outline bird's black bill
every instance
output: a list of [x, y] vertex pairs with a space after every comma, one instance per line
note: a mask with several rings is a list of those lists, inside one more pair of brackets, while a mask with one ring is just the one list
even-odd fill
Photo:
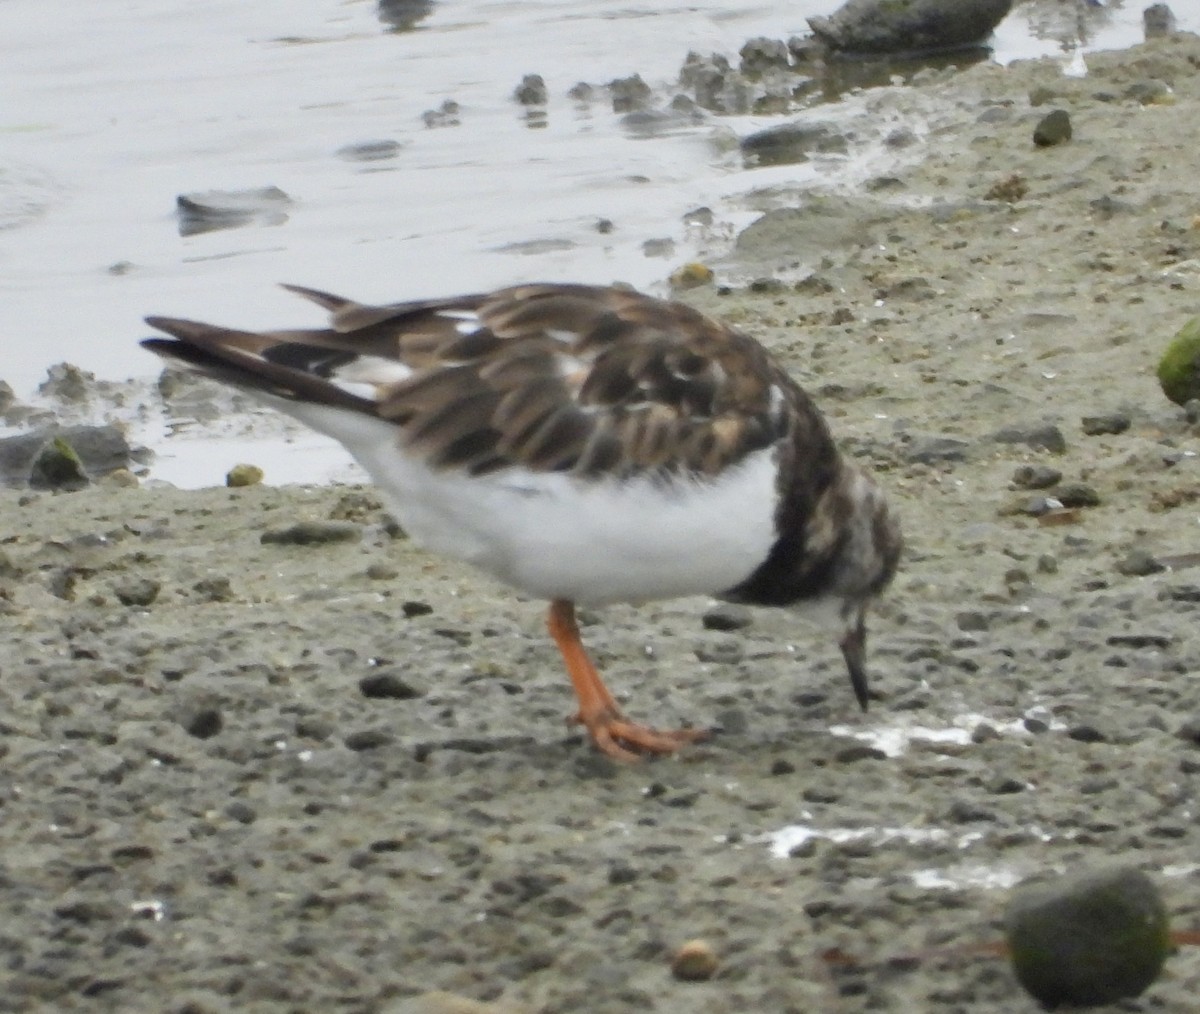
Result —
[[847, 666], [849, 677], [857, 700], [862, 710], [867, 712], [869, 703], [869, 689], [865, 666], [866, 632], [864, 614], [860, 610], [855, 625], [848, 630], [840, 641], [840, 647]]

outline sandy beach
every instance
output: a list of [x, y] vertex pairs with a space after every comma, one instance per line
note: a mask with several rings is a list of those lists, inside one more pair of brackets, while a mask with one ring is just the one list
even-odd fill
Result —
[[[1200, 216], [1194, 152], [1200, 129], [1200, 38], [1182, 35], [1090, 59], [1087, 77], [1065, 77], [1050, 60], [936, 73], [871, 97], [879, 117], [927, 116], [921, 162], [853, 194], [759, 193], [763, 218], [741, 236], [713, 286], [680, 295], [768, 344], [824, 409], [842, 446], [880, 477], [903, 517], [908, 547], [899, 578], [872, 619], [869, 659], [877, 700], [859, 714], [835, 644], [788, 612], [732, 612], [695, 599], [584, 613], [584, 638], [632, 716], [660, 725], [718, 726], [721, 734], [670, 759], [622, 767], [597, 756], [564, 719], [574, 705], [539, 604], [408, 544], [368, 488], [273, 487], [268, 485], [189, 491], [99, 483], [79, 493], [0, 491], [0, 1011], [283, 1012], [562, 1014], [936, 1011], [951, 1014], [1026, 1014], [1037, 1009], [1002, 960], [970, 949], [999, 939], [1008, 888], [1019, 879], [1118, 862], [1153, 875], [1179, 928], [1200, 928], [1200, 707], [1200, 427], [1163, 396], [1153, 371], [1167, 342], [1200, 308]], [[1196, 1009], [1200, 954], [1184, 947], [1144, 997], [1112, 1009], [1179, 1014]], [[688, 940], [706, 939], [718, 961], [711, 979], [687, 982], [671, 974], [671, 956]], [[1034, 127], [1053, 108], [1070, 113], [1070, 141], [1035, 147]], [[734, 267], [761, 280], [748, 287], [719, 287]]]

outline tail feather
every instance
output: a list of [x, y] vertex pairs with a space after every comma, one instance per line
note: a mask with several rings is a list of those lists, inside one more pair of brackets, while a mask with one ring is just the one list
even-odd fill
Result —
[[256, 391], [290, 400], [304, 401], [376, 415], [376, 401], [352, 393], [323, 378], [300, 368], [266, 358], [263, 354], [287, 341], [289, 336], [279, 333], [258, 334], [174, 318], [154, 316], [146, 318], [148, 324], [170, 335], [173, 339], [149, 338], [142, 341], [142, 346], [168, 360], [181, 363], [209, 377], [251, 392]]

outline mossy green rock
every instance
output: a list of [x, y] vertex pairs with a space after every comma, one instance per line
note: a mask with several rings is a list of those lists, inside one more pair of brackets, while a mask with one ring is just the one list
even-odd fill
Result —
[[1011, 900], [1006, 918], [1007, 938], [1013, 965], [1020, 983], [1047, 1009], [1096, 1006], [1139, 995], [1157, 978], [1171, 946], [1166, 908], [1152, 880], [1137, 869], [1120, 868], [1086, 872], [1018, 889]]
[[1185, 324], [1168, 346], [1159, 363], [1157, 374], [1162, 390], [1171, 401], [1181, 405], [1191, 400], [1200, 398], [1200, 317], [1195, 317]]
[[227, 487], [234, 488], [253, 486], [262, 483], [264, 476], [264, 469], [252, 464], [240, 463], [233, 466], [226, 475], [225, 483]]
[[78, 490], [87, 486], [90, 481], [84, 469], [79, 455], [71, 445], [61, 437], [55, 437], [40, 450], [32, 465], [29, 480], [31, 488], [39, 489]]

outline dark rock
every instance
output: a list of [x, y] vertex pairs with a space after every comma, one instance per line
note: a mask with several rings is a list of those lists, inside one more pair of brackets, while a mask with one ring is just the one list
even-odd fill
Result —
[[446, 99], [437, 109], [424, 111], [421, 116], [423, 122], [427, 128], [437, 128], [458, 126], [461, 122], [459, 118], [460, 110], [459, 104], [451, 99]]
[[976, 803], [966, 800], [959, 799], [952, 802], [947, 812], [947, 819], [956, 823], [997, 822], [997, 817], [995, 812]]
[[1067, 446], [1064, 436], [1058, 426], [1050, 423], [1032, 426], [1011, 426], [1003, 428], [992, 435], [992, 439], [997, 443], [1024, 444], [1036, 449], [1043, 449], [1058, 454], [1065, 453]]
[[211, 602], [226, 602], [232, 600], [233, 594], [230, 580], [226, 577], [214, 577], [201, 579], [192, 586], [193, 590], [201, 599]]
[[225, 806], [224, 811], [225, 815], [236, 822], [246, 825], [252, 824], [257, 820], [258, 814], [255, 808], [243, 800], [233, 800]]
[[213, 706], [202, 706], [188, 711], [181, 717], [180, 724], [189, 735], [199, 739], [208, 739], [218, 734], [223, 728], [223, 718], [219, 709]]
[[626, 78], [616, 79], [610, 82], [608, 86], [614, 113], [623, 113], [650, 107], [653, 96], [652, 90], [638, 74]]
[[753, 621], [753, 615], [747, 607], [727, 603], [723, 603], [707, 610], [702, 617], [702, 623], [705, 629], [720, 631], [732, 631], [744, 629], [750, 626]]
[[1110, 738], [1107, 734], [1090, 724], [1082, 723], [1070, 727], [1066, 733], [1069, 739], [1085, 743], [1108, 742]]
[[432, 606], [424, 602], [414, 600], [404, 601], [401, 607], [403, 613], [407, 618], [411, 618], [430, 614], [434, 611]]
[[1099, 494], [1092, 486], [1082, 483], [1072, 483], [1057, 488], [1052, 494], [1063, 507], [1070, 508], [1093, 507], [1099, 506], [1101, 502]]
[[545, 105], [548, 100], [548, 91], [544, 80], [540, 74], [529, 74], [524, 76], [514, 92], [513, 98], [520, 104], [528, 106], [537, 105]]
[[394, 140], [384, 139], [356, 143], [344, 146], [337, 151], [337, 155], [346, 161], [359, 162], [371, 162], [387, 160], [395, 157], [403, 147], [401, 143]]
[[767, 128], [743, 138], [740, 142], [740, 148], [749, 161], [756, 165], [764, 166], [803, 163], [813, 154], [844, 154], [849, 150], [845, 135], [832, 123], [819, 122], [815, 123], [793, 123]]
[[1175, 17], [1169, 6], [1165, 3], [1155, 3], [1143, 10], [1143, 27], [1145, 39], [1159, 38], [1172, 34], [1178, 29]]
[[308, 546], [362, 541], [362, 530], [359, 525], [347, 522], [319, 521], [304, 521], [285, 528], [268, 530], [262, 533], [259, 540], [263, 544]]
[[855, 763], [865, 760], [887, 760], [887, 754], [881, 749], [864, 744], [854, 744], [838, 751], [833, 757], [836, 762], [844, 764]]
[[1011, 0], [849, 0], [831, 16], [808, 18], [813, 33], [832, 50], [861, 54], [923, 53], [971, 48], [981, 45], [1010, 10]]
[[791, 56], [787, 44], [782, 41], [759, 37], [747, 41], [739, 51], [741, 72], [746, 75], [761, 76], [765, 71], [776, 70], [790, 70]]
[[360, 692], [369, 699], [409, 700], [422, 696], [422, 691], [414, 687], [393, 673], [383, 673], [370, 674], [359, 681]]
[[379, 0], [377, 16], [382, 23], [388, 26], [389, 31], [397, 33], [410, 31], [417, 27], [418, 23], [432, 12], [434, 5], [433, 0]]
[[905, 459], [910, 462], [931, 465], [949, 462], [959, 462], [967, 460], [970, 445], [968, 441], [953, 437], [943, 436], [917, 438], [906, 450], [904, 454]]
[[1069, 114], [1066, 110], [1056, 109], [1045, 115], [1037, 124], [1033, 133], [1033, 143], [1039, 147], [1048, 147], [1057, 145], [1070, 140], [1072, 136], [1072, 127]]
[[85, 474], [92, 476], [99, 476], [130, 466], [133, 452], [123, 432], [115, 425], [93, 426], [51, 427], [26, 434], [0, 439], [0, 485], [12, 488], [23, 488], [29, 484], [35, 460], [43, 450], [57, 439], [63, 440], [79, 459]]
[[1060, 482], [1063, 474], [1057, 469], [1044, 465], [1038, 465], [1021, 465], [1015, 469], [1012, 478], [1013, 484], [1022, 489], [1043, 489], [1051, 487]]
[[176, 199], [176, 211], [180, 236], [187, 236], [225, 229], [236, 228], [251, 224], [278, 225], [288, 222], [287, 210], [294, 202], [284, 191], [274, 186], [239, 191], [209, 191], [178, 195]]
[[1119, 434], [1128, 430], [1131, 424], [1131, 420], [1128, 414], [1121, 412], [1114, 412], [1101, 415], [1083, 417], [1081, 421], [1083, 432], [1088, 435]]
[[694, 53], [689, 53], [681, 69], [679, 78], [681, 86], [689, 91], [692, 97], [701, 108], [724, 114], [740, 114], [749, 112], [752, 104], [753, 90], [747, 81], [733, 69], [725, 57], [718, 54], [704, 56]]
[[1156, 887], [1146, 875], [1132, 868], [1076, 873], [1049, 883], [1017, 887], [1006, 913], [1006, 932], [1011, 957], [1019, 982], [1045, 1007], [1102, 1005], [1141, 994], [1156, 979], [1171, 948], [1167, 911]]
[[347, 748], [354, 751], [362, 751], [378, 748], [389, 745], [395, 740], [392, 734], [385, 729], [366, 729], [350, 733], [345, 738], [344, 742]]

